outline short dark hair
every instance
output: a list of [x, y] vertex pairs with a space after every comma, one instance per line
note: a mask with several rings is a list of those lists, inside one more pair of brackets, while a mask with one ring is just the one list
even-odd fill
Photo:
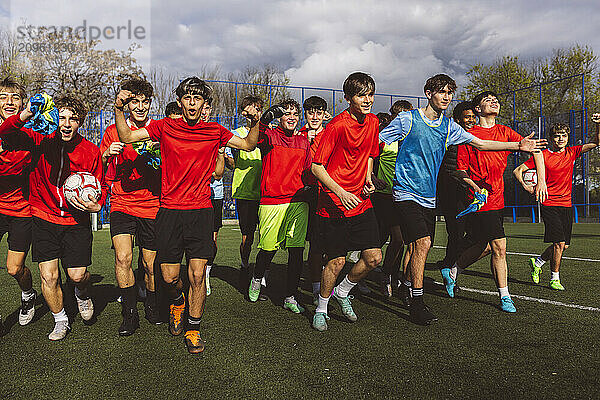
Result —
[[177, 102], [174, 101], [167, 104], [165, 110], [165, 115], [168, 116], [174, 114], [178, 115], [182, 115], [182, 110], [180, 106], [179, 106]]
[[379, 123], [381, 126], [383, 124], [388, 125], [392, 118], [393, 117], [389, 114], [384, 112], [380, 112], [376, 114], [377, 119], [378, 117]]
[[480, 105], [481, 101], [485, 98], [489, 96], [493, 96], [494, 97], [499, 101], [498, 96], [496, 93], [490, 90], [488, 90], [480, 93], [475, 96], [471, 102], [474, 108]]
[[295, 100], [290, 98], [286, 98], [279, 104], [285, 109], [292, 107], [296, 108], [297, 111], [300, 115], [301, 109], [299, 103]]
[[205, 98], [205, 104], [208, 104], [206, 105], [212, 106], [213, 98], [214, 97], [207, 97], [209, 98]]
[[457, 123], [462, 116], [462, 113], [467, 110], [471, 110], [474, 114], [476, 114], [474, 108], [473, 103], [469, 101], [465, 101], [458, 103], [455, 107], [453, 111], [453, 118]]
[[70, 95], [66, 95], [58, 98], [55, 102], [56, 107], [59, 111], [64, 108], [70, 110], [76, 115], [80, 125], [81, 126], [84, 122], [87, 115], [87, 108], [82, 101], [75, 97]]
[[13, 78], [9, 76], [6, 77], [0, 81], [0, 89], [11, 89], [17, 91], [23, 100], [24, 102], [26, 98], [26, 92], [23, 86], [19, 83]]
[[134, 96], [140, 95], [144, 95], [149, 100], [153, 95], [153, 86], [147, 81], [143, 79], [137, 78], [132, 78], [125, 81], [121, 84], [121, 89], [130, 91]]
[[202, 96], [205, 100], [212, 96], [213, 89], [205, 82], [196, 76], [187, 78], [180, 82], [180, 83], [175, 90], [175, 93], [178, 99], [181, 99], [184, 95], [189, 94], [198, 95]]
[[408, 111], [413, 109], [413, 104], [406, 100], [396, 100], [398, 101], [394, 102], [389, 111], [392, 116], [397, 116], [400, 112], [404, 111]]
[[318, 96], [311, 96], [304, 101], [303, 106], [304, 111], [307, 111], [315, 109], [316, 110], [320, 110], [327, 111], [327, 104], [326, 100]]
[[365, 73], [361, 72], [354, 72], [348, 76], [344, 82], [343, 87], [343, 91], [346, 98], [351, 98], [357, 96], [374, 93], [375, 91], [375, 82], [371, 76]]
[[438, 74], [429, 78], [426, 82], [424, 86], [424, 93], [430, 91], [433, 95], [441, 90], [447, 85], [453, 92], [457, 90], [457, 85], [455, 81], [449, 76], [445, 74]]
[[553, 124], [550, 128], [548, 137], [551, 137], [559, 133], [564, 132], [568, 135], [570, 134], [570, 128], [567, 124], [561, 123], [559, 123], [561, 122]]
[[240, 112], [250, 105], [255, 105], [258, 109], [262, 109], [263, 105], [263, 100], [259, 97], [251, 95], [248, 95], [243, 98], [239, 106], [239, 108]]

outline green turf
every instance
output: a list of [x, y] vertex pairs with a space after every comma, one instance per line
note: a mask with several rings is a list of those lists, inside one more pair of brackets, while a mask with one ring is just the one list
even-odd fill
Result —
[[[281, 308], [281, 291], [275, 289], [271, 300], [252, 304], [243, 299], [248, 288], [239, 285], [237, 276], [239, 233], [235, 226], [224, 226], [219, 237], [219, 252], [212, 276], [213, 295], [209, 296], [201, 332], [208, 345], [202, 356], [188, 356], [181, 337], [170, 337], [165, 325], [151, 326], [142, 318], [140, 329], [131, 337], [121, 338], [116, 334], [120, 319], [120, 305], [113, 301], [117, 295], [108, 230], [95, 233], [93, 274], [97, 321], [88, 327], [76, 316], [71, 334], [62, 342], [50, 342], [46, 337], [53, 325], [52, 315], [40, 304], [34, 323], [22, 328], [16, 321], [19, 296], [15, 281], [3, 270], [0, 274], [0, 310], [8, 330], [0, 339], [0, 399], [125, 398], [309, 398], [456, 398], [543, 399], [600, 398], [600, 347], [600, 313], [516, 299], [517, 314], [511, 315], [498, 311], [499, 297], [463, 291], [453, 300], [432, 282], [442, 280], [432, 263], [444, 256], [441, 249], [432, 249], [426, 274], [426, 300], [440, 320], [430, 327], [419, 327], [407, 321], [408, 312], [395, 297], [390, 302], [377, 294], [356, 297], [354, 304], [359, 320], [353, 324], [343, 321], [338, 304], [330, 304], [330, 330], [320, 334], [309, 327], [315, 307], [311, 305], [310, 283], [304, 280], [302, 301], [309, 308], [305, 315], [295, 315]], [[511, 293], [600, 308], [600, 262], [564, 261], [560, 278], [567, 290], [561, 293], [548, 290], [549, 270], [545, 265], [540, 285], [531, 284], [525, 256], [508, 255]], [[506, 224], [509, 252], [539, 253], [543, 249], [541, 224]], [[600, 224], [575, 225], [573, 243], [565, 256], [598, 259]], [[486, 258], [460, 276], [460, 286], [495, 291]], [[283, 287], [286, 255], [280, 251], [274, 261], [272, 286]], [[445, 243], [443, 224], [438, 224], [437, 246]], [[34, 267], [34, 286], [39, 289], [39, 275]], [[7, 245], [3, 241], [0, 256], [4, 260]], [[375, 289], [377, 284], [371, 280], [368, 284]], [[143, 317], [142, 303], [137, 304]]]

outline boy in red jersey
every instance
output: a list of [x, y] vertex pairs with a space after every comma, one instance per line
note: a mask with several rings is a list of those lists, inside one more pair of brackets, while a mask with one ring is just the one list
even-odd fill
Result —
[[[569, 247], [571, 238], [573, 214], [571, 199], [574, 162], [579, 156], [597, 147], [600, 142], [600, 113], [592, 115], [592, 120], [596, 125], [596, 132], [592, 142], [583, 145], [568, 147], [570, 129], [566, 124], [557, 123], [551, 127], [549, 135], [549, 149], [543, 150], [546, 182], [548, 190], [548, 198], [541, 206], [541, 214], [545, 227], [544, 242], [551, 243], [540, 256], [529, 260], [533, 282], [537, 284], [544, 263], [550, 259], [551, 278], [548, 286], [555, 290], [565, 290], [560, 281], [559, 271], [563, 252]], [[534, 167], [534, 160], [530, 158], [514, 170], [514, 175], [526, 191], [533, 193], [535, 188], [525, 183], [523, 179], [523, 172]]]
[[[115, 273], [122, 300], [122, 322], [118, 329], [119, 336], [127, 336], [132, 335], [139, 326], [139, 318], [136, 306], [137, 293], [132, 265], [134, 238], [140, 248], [146, 289], [145, 316], [150, 323], [160, 323], [156, 306], [155, 285], [153, 270], [154, 259], [156, 255], [155, 220], [159, 205], [160, 183], [160, 170], [149, 165], [145, 157], [137, 153], [132, 144], [125, 144], [120, 141], [115, 123], [106, 129], [100, 145], [103, 163], [107, 170], [106, 178], [111, 188], [110, 232], [115, 253]], [[142, 79], [131, 79], [124, 82], [121, 87], [133, 93], [135, 97], [126, 105], [129, 113], [127, 124], [133, 130], [147, 126], [152, 120], [148, 117], [153, 95], [153, 88], [151, 84]]]
[[[6, 263], [8, 273], [16, 280], [21, 290], [21, 305], [18, 318], [20, 325], [26, 325], [33, 319], [35, 311], [34, 307], [37, 294], [33, 288], [31, 272], [25, 264], [25, 259], [31, 243], [31, 212], [28, 200], [24, 197], [28, 194], [28, 182], [31, 160], [31, 151], [15, 148], [7, 140], [6, 144], [0, 141], [0, 238], [8, 232], [8, 249]], [[0, 123], [22, 111], [26, 95], [22, 86], [12, 79], [7, 77], [0, 82]]]
[[[305, 190], [309, 182], [311, 160], [310, 147], [307, 137], [295, 130], [299, 120], [300, 106], [295, 100], [287, 99], [278, 106], [283, 114], [279, 119], [279, 125], [274, 129], [267, 129], [268, 118], [261, 117], [259, 146], [262, 155], [261, 200], [258, 212], [260, 237], [255, 269], [249, 287], [249, 299], [253, 302], [257, 301], [260, 293], [261, 281], [277, 250], [283, 248], [288, 249], [288, 270], [287, 283], [283, 307], [296, 314], [304, 312], [304, 308], [297, 302], [297, 294], [303, 262], [303, 256], [309, 212]], [[265, 114], [269, 115], [269, 109]]]
[[214, 169], [219, 148], [226, 145], [245, 150], [254, 150], [258, 139], [258, 115], [252, 115], [254, 123], [248, 136], [243, 139], [235, 136], [220, 124], [203, 122], [200, 117], [205, 100], [213, 94], [210, 87], [196, 76], [182, 80], [176, 90], [177, 101], [182, 109], [183, 117], [178, 119], [165, 118], [151, 123], [146, 127], [132, 131], [127, 124], [123, 112], [124, 107], [135, 95], [124, 89], [118, 94], [115, 103], [115, 120], [120, 139], [125, 143], [151, 139], [160, 142], [162, 166], [160, 207], [156, 219], [158, 259], [171, 301], [169, 331], [174, 335], [180, 335], [184, 329], [183, 314], [185, 310], [185, 300], [179, 275], [183, 253], [189, 258], [188, 274], [190, 285], [187, 298], [189, 306], [185, 343], [189, 353], [201, 353], [204, 349], [204, 342], [199, 335], [199, 327], [206, 299], [205, 270], [207, 259], [213, 255], [213, 210], [210, 198], [210, 178]]
[[29, 200], [33, 217], [32, 224], [32, 260], [39, 263], [42, 286], [42, 292], [55, 321], [55, 327], [49, 335], [49, 340], [59, 340], [64, 338], [70, 329], [68, 319], [63, 306], [63, 294], [59, 282], [59, 259], [69, 278], [75, 285], [75, 294], [79, 311], [84, 320], [90, 320], [93, 315], [93, 305], [90, 295], [90, 274], [86, 268], [91, 264], [92, 242], [92, 233], [89, 213], [99, 211], [107, 193], [104, 183], [100, 200], [76, 198], [73, 204], [67, 203], [61, 188], [68, 177], [75, 172], [88, 172], [94, 175], [100, 182], [104, 182], [101, 156], [98, 147], [81, 136], [77, 131], [85, 120], [86, 110], [82, 102], [72, 97], [66, 96], [56, 101], [56, 106], [59, 111], [59, 129], [51, 135], [43, 135], [23, 126], [33, 115], [30, 109], [30, 104], [18, 115], [8, 118], [0, 128], [0, 138], [19, 138], [27, 142], [25, 146], [38, 154], [29, 180], [30, 194]]
[[[318, 305], [318, 296], [320, 292], [320, 283], [322, 271], [324, 264], [324, 257], [318, 224], [318, 218], [316, 211], [318, 196], [318, 190], [316, 179], [310, 183], [314, 186], [309, 194], [309, 221], [307, 231], [307, 239], [310, 244], [308, 258], [308, 263], [312, 283], [313, 301], [315, 305]], [[300, 132], [308, 138], [310, 145], [311, 157], [314, 158], [324, 131], [323, 124], [327, 110], [327, 103], [323, 98], [316, 96], [311, 96], [304, 101], [303, 106], [306, 125], [300, 129]]]
[[[506, 239], [503, 227], [504, 189], [503, 173], [506, 168], [509, 151], [484, 152], [467, 145], [459, 147], [457, 157], [457, 169], [469, 175], [463, 180], [476, 192], [480, 192], [484, 187], [488, 192], [487, 201], [479, 211], [466, 215], [467, 240], [470, 245], [460, 256], [451, 269], [450, 281], [446, 283], [448, 293], [453, 292], [453, 288], [448, 289], [448, 284], [454, 285], [458, 274], [465, 268], [479, 258], [489, 244], [491, 251], [491, 267], [500, 298], [500, 309], [510, 313], [517, 312], [508, 290], [508, 278], [506, 256]], [[500, 110], [500, 105], [496, 94], [488, 90], [476, 95], [472, 102], [479, 119], [479, 125], [474, 126], [469, 132], [480, 139], [504, 142], [519, 142], [524, 138], [508, 127], [495, 123]], [[539, 176], [539, 183], [536, 189], [536, 196], [541, 202], [546, 199], [547, 194], [543, 168], [542, 152], [538, 151], [533, 153]]]
[[[312, 326], [319, 331], [327, 331], [327, 312], [328, 302], [332, 294], [341, 306], [343, 315], [352, 323], [357, 320], [348, 295], [351, 289], [374, 268], [381, 262], [382, 254], [379, 244], [377, 221], [368, 196], [375, 190], [371, 177], [373, 166], [373, 159], [379, 155], [378, 118], [370, 112], [373, 104], [375, 88], [375, 83], [369, 75], [361, 72], [355, 72], [347, 77], [343, 86], [344, 95], [349, 107], [330, 121], [326, 127], [312, 164], [312, 173], [321, 181], [317, 210], [320, 219], [324, 248], [328, 261], [322, 274], [319, 300]], [[361, 250], [361, 257], [341, 283], [334, 288], [337, 277], [345, 263], [346, 253], [351, 250]]]

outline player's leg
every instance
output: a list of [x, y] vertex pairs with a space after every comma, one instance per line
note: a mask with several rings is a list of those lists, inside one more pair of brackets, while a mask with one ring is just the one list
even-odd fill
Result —
[[[122, 313], [122, 322], [118, 329], [119, 336], [128, 336], [134, 333], [139, 326], [139, 317], [136, 306], [137, 300], [137, 293], [134, 274], [132, 269], [133, 245], [133, 235], [128, 233], [121, 233], [112, 237], [113, 246], [115, 251], [115, 274], [121, 298]], [[116, 225], [116, 221], [111, 220], [111, 227]], [[117, 214], [113, 212], [111, 216]]]
[[93, 303], [91, 299], [91, 275], [86, 266], [82, 267], [76, 267], [70, 266], [66, 268], [70, 280], [74, 283], [75, 289], [75, 296], [80, 314], [83, 320], [88, 321], [93, 317], [94, 310]]
[[141, 261], [141, 267], [143, 270], [143, 278], [146, 291], [146, 296], [144, 301], [145, 317], [151, 324], [160, 324], [160, 319], [156, 292], [157, 288], [156, 279], [154, 272], [155, 266], [154, 267], [157, 252], [156, 231], [156, 220], [152, 218], [146, 218], [136, 217], [136, 240], [139, 244], [140, 252], [139, 258]]
[[1, 218], [6, 221], [6, 228], [4, 223], [1, 223], [3, 232], [7, 228], [8, 234], [8, 248], [6, 264], [7, 271], [17, 282], [21, 290], [21, 306], [19, 314], [19, 325], [27, 325], [33, 319], [35, 312], [35, 303], [37, 295], [36, 291], [32, 288], [32, 277], [30, 269], [25, 265], [25, 261], [31, 242], [32, 217], [12, 217], [0, 215]]
[[402, 276], [400, 280], [399, 296], [402, 301], [404, 305], [408, 306], [412, 297], [412, 283], [410, 275], [410, 267], [409, 269], [411, 255], [413, 251], [414, 245], [409, 243], [406, 246], [406, 250], [402, 259]]
[[490, 259], [491, 268], [499, 294], [501, 303], [501, 309], [506, 312], [516, 312], [516, 309], [510, 295], [508, 288], [508, 276], [506, 256], [506, 238], [498, 238], [500, 239], [495, 239], [490, 242], [491, 252], [491, 261]]
[[69, 276], [74, 283], [75, 289], [75, 297], [80, 315], [84, 321], [88, 321], [93, 317], [94, 311], [94, 307], [91, 295], [91, 276], [87, 269], [92, 263], [92, 243], [93, 239], [91, 225], [88, 221], [87, 223], [80, 223], [76, 225], [60, 226], [59, 235], [63, 252], [61, 258], [62, 268], [66, 268]]
[[259, 201], [251, 200], [242, 200], [236, 199], [236, 205], [238, 212], [238, 218], [242, 239], [240, 246], [240, 255], [241, 259], [242, 273], [247, 274], [252, 246], [254, 241], [254, 237], [258, 222], [258, 213]]
[[218, 249], [217, 245], [218, 233], [222, 225], [222, 221], [223, 199], [212, 199], [211, 201], [213, 205], [214, 218], [213, 225], [213, 245], [214, 253], [208, 260], [206, 268], [205, 283], [207, 291], [207, 295], [211, 294], [210, 278], [210, 274]]
[[568, 247], [563, 240], [562, 242], [554, 243], [552, 245], [553, 250], [552, 255], [550, 259], [551, 277], [549, 284], [550, 288], [557, 290], [564, 290], [564, 288], [560, 281], [559, 271], [564, 250]]
[[57, 258], [48, 261], [40, 262], [39, 264], [42, 294], [50, 311], [52, 312], [54, 318], [55, 324], [53, 331], [48, 336], [49, 339], [54, 341], [63, 339], [67, 334], [70, 329], [68, 318], [64, 309], [63, 298], [63, 294], [59, 279], [59, 260]]
[[283, 226], [285, 233], [285, 246], [288, 252], [287, 284], [283, 307], [295, 313], [302, 313], [305, 309], [297, 302], [298, 294], [298, 290], [303, 264], [303, 255], [308, 225], [309, 207], [307, 203], [303, 202], [293, 202], [288, 205], [284, 219]]

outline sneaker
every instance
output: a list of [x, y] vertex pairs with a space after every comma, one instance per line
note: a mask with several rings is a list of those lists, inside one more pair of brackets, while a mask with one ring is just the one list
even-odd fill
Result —
[[331, 318], [325, 313], [319, 312], [318, 312], [316, 312], [313, 318], [312, 327], [317, 330], [321, 332], [325, 331], [328, 329], [327, 322], [325, 322]]
[[197, 354], [203, 352], [205, 346], [205, 342], [200, 338], [199, 331], [195, 330], [190, 330], [185, 333], [184, 337], [184, 341], [186, 345], [187, 349], [190, 354]]
[[37, 293], [34, 289], [34, 294], [29, 300], [25, 300], [21, 299], [21, 306], [19, 314], [19, 324], [22, 326], [26, 325], [31, 322], [34, 316], [35, 312], [35, 302], [37, 297]]
[[529, 261], [531, 272], [532, 281], [537, 284], [539, 283], [540, 277], [540, 273], [542, 272], [542, 268], [535, 265], [535, 260], [537, 259], [533, 257], [529, 259]]
[[169, 329], [170, 333], [174, 336], [177, 336], [183, 333], [184, 327], [184, 323], [183, 316], [185, 309], [185, 297], [181, 305], [170, 304], [170, 308]]
[[554, 279], [556, 280], [550, 280], [549, 286], [550, 288], [555, 290], [564, 291], [565, 289], [561, 283], [560, 280]]
[[206, 295], [209, 296], [210, 296], [211, 292], [210, 281], [210, 275], [208, 274], [205, 275], [206, 291]]
[[392, 297], [392, 291], [391, 276], [389, 275], [385, 275], [381, 281], [380, 286], [380, 290], [383, 296], [388, 297]]
[[162, 323], [157, 307], [153, 304], [150, 304], [147, 299], [144, 305], [145, 315], [146, 320], [151, 324], [158, 325]]
[[298, 304], [294, 297], [289, 298], [289, 297], [284, 300], [284, 303], [283, 308], [288, 310], [296, 314], [300, 314], [304, 312], [305, 310], [302, 306]]
[[502, 311], [510, 313], [514, 313], [517, 311], [515, 306], [514, 303], [510, 297], [511, 296], [503, 296], [501, 299], [501, 307]]
[[455, 281], [451, 276], [451, 269], [446, 267], [445, 268], [441, 268], [440, 270], [443, 280], [444, 285], [447, 293], [448, 293], [449, 297], [454, 298], [454, 295]]
[[139, 326], [139, 317], [137, 309], [125, 309], [125, 307], [122, 311], [123, 320], [118, 330], [118, 334], [121, 336], [128, 336], [132, 335]]
[[77, 303], [78, 309], [81, 316], [84, 321], [88, 321], [92, 319], [94, 312], [94, 306], [92, 301], [90, 297], [86, 299], [80, 299], [79, 297], [75, 296]]
[[411, 301], [411, 299], [410, 288], [404, 284], [400, 284], [399, 288], [398, 295], [402, 302], [405, 306], [409, 306]]
[[249, 288], [248, 291], [249, 300], [252, 302], [256, 302], [258, 299], [260, 294], [261, 288], [261, 283], [260, 285], [261, 280], [259, 279], [252, 278], [250, 282]]
[[56, 341], [61, 340], [65, 338], [70, 330], [70, 327], [68, 322], [69, 321], [63, 320], [55, 322], [54, 330], [48, 335], [49, 340]]
[[356, 287], [360, 294], [365, 295], [372, 293], [370, 289], [364, 282], [360, 281], [356, 284]]
[[410, 316], [413, 321], [414, 322], [419, 325], [424, 325], [422, 326], [428, 325], [432, 322], [439, 320], [422, 301], [420, 302], [412, 302], [410, 305]]
[[352, 308], [351, 301], [354, 298], [351, 294], [345, 297], [341, 297], [337, 295], [337, 291], [334, 289], [333, 293], [333, 297], [337, 300], [341, 307], [342, 313], [350, 322], [354, 322], [358, 319]]

